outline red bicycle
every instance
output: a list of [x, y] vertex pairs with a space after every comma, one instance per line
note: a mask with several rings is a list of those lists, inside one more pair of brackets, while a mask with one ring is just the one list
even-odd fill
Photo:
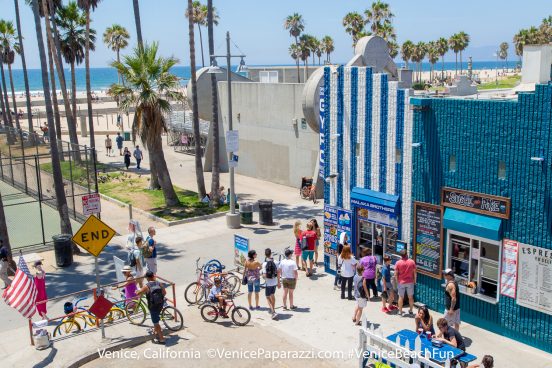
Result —
[[222, 316], [227, 319], [229, 315], [233, 323], [238, 326], [244, 326], [248, 324], [251, 318], [250, 312], [245, 308], [240, 306], [236, 306], [233, 300], [235, 295], [235, 293], [228, 292], [225, 300], [224, 309], [222, 310], [219, 308], [218, 303], [216, 304], [209, 303], [204, 305], [201, 309], [201, 315], [203, 319], [207, 322], [215, 322], [219, 316]]
[[238, 292], [241, 285], [241, 281], [239, 277], [229, 272], [209, 272], [205, 270], [205, 266], [199, 266], [200, 257], [196, 261], [196, 270], [197, 280], [186, 287], [184, 295], [185, 300], [191, 305], [197, 304], [201, 305], [208, 295], [211, 288], [214, 284], [214, 278], [219, 277], [222, 279], [222, 286], [232, 292]]

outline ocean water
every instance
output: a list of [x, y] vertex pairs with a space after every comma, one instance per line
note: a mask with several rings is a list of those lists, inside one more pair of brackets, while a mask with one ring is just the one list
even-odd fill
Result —
[[[106, 67], [102, 68], [91, 68], [91, 89], [94, 91], [102, 91], [108, 89], [112, 84], [117, 82], [117, 74], [115, 68]], [[37, 69], [28, 69], [28, 74], [30, 87], [30, 91], [40, 92], [42, 89], [41, 70]], [[502, 68], [506, 66], [506, 63], [501, 61], [473, 61], [473, 70]], [[182, 85], [185, 85], [191, 76], [191, 70], [189, 66], [177, 66], [173, 68], [173, 73], [180, 77]], [[14, 90], [19, 93], [24, 92], [24, 86], [23, 71], [19, 69], [13, 69]], [[86, 91], [85, 76], [85, 68], [77, 68], [75, 72], [76, 74], [76, 81], [77, 91]], [[455, 70], [455, 62], [444, 62], [444, 70]], [[430, 71], [430, 64], [425, 61], [422, 65], [422, 69], [425, 71]], [[517, 65], [517, 61], [509, 60], [507, 68], [513, 68]], [[68, 87], [70, 87], [70, 70], [66, 69], [66, 79], [68, 83]], [[398, 60], [396, 64], [400, 67], [404, 67], [404, 62]], [[439, 61], [435, 66], [436, 70], [441, 70], [441, 64]], [[463, 70], [467, 69], [467, 62], [463, 61]], [[8, 74], [6, 69], [6, 76], [9, 80]], [[409, 67], [413, 68], [412, 62]], [[59, 87], [59, 81], [57, 86]]]

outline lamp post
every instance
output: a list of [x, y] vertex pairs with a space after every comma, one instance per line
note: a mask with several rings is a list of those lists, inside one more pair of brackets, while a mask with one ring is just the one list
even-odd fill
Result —
[[[222, 57], [226, 58], [227, 66], [226, 70], [227, 80], [228, 108], [228, 128], [229, 132], [233, 132], [232, 111], [232, 102], [231, 79], [232, 72], [231, 69], [231, 58], [241, 58], [239, 70], [241, 71], [245, 70], [244, 55], [231, 55], [230, 50], [230, 33], [226, 32], [226, 41], [227, 51], [226, 55], [210, 55], [211, 61], [211, 65], [209, 68], [208, 73], [222, 73], [221, 69], [217, 66], [216, 58]], [[229, 180], [230, 198], [229, 203], [230, 207], [230, 211], [227, 215], [227, 226], [230, 228], [240, 228], [240, 223], [239, 214], [236, 214], [235, 207], [235, 194], [234, 171], [234, 167], [233, 158], [234, 152], [228, 152], [229, 160]]]

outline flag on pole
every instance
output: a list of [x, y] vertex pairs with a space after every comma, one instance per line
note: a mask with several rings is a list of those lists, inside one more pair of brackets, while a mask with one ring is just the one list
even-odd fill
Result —
[[37, 289], [33, 278], [22, 256], [20, 256], [17, 270], [14, 278], [11, 284], [4, 292], [2, 296], [6, 304], [14, 308], [26, 318], [30, 318], [35, 314], [36, 308]]

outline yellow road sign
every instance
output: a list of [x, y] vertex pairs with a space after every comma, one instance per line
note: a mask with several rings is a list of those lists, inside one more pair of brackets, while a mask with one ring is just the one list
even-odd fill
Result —
[[96, 257], [98, 256], [116, 233], [112, 228], [93, 215], [91, 215], [72, 238], [73, 242], [80, 246]]

